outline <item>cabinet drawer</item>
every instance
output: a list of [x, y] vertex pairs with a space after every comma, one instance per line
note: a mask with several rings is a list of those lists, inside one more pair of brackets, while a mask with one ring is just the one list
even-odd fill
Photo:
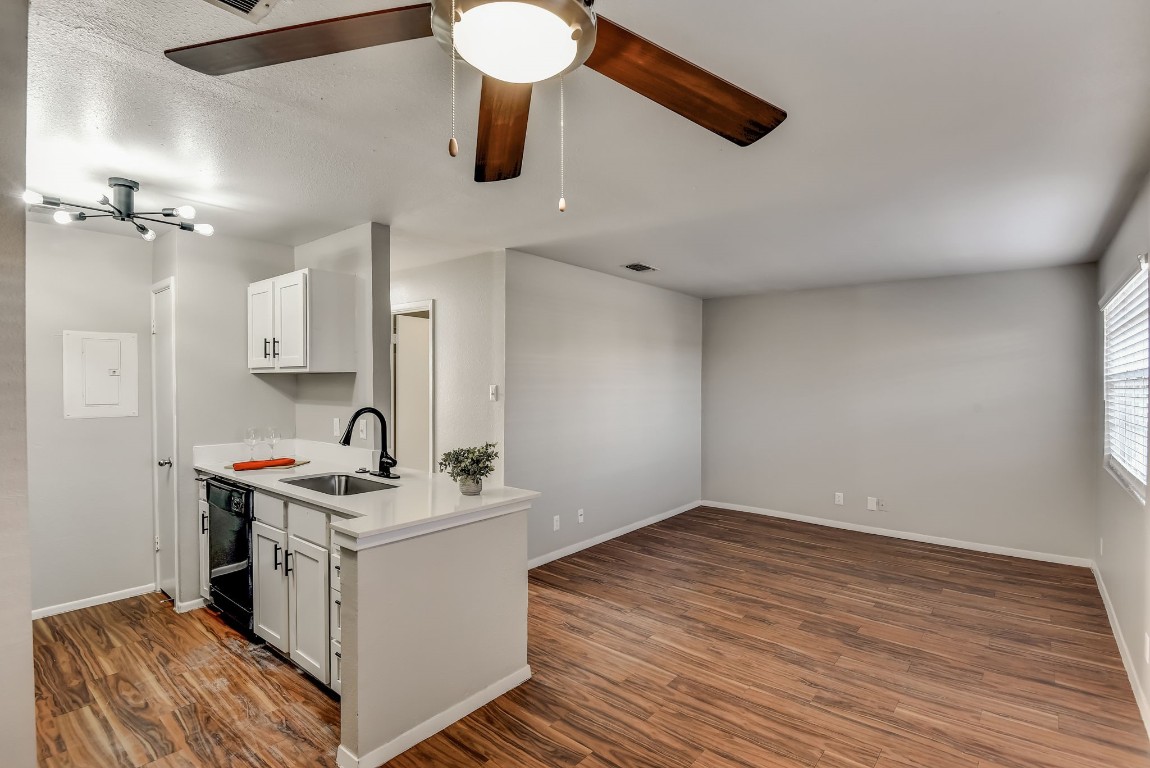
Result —
[[330, 625], [330, 639], [336, 641], [342, 641], [341, 631], [342, 617], [342, 598], [341, 593], [334, 590], [330, 592], [330, 605], [329, 609]]
[[285, 508], [286, 504], [283, 500], [257, 491], [254, 495], [254, 515], [255, 519], [282, 530], [286, 528]]
[[331, 678], [330, 689], [337, 693], [341, 693], [342, 681], [342, 656], [341, 643], [333, 640], [331, 643], [331, 655], [330, 662]]
[[336, 549], [331, 555], [330, 564], [331, 570], [329, 580], [332, 590], [341, 591], [341, 557], [340, 550]]
[[312, 542], [328, 550], [328, 517], [325, 513], [289, 502], [288, 507], [288, 530], [291, 535]]

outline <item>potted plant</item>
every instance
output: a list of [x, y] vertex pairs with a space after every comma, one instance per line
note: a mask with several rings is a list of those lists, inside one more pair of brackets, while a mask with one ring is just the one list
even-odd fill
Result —
[[496, 443], [487, 443], [481, 447], [460, 448], [443, 454], [438, 465], [440, 470], [448, 473], [451, 479], [458, 482], [461, 493], [468, 496], [480, 495], [482, 488], [482, 479], [494, 472], [494, 463], [499, 457]]

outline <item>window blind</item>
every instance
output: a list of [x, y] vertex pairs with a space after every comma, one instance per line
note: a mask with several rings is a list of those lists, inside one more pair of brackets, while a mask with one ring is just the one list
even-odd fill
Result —
[[1146, 270], [1140, 270], [1104, 308], [1104, 358], [1105, 436], [1106, 459], [1111, 469], [1125, 474], [1144, 488], [1147, 480], [1148, 397], [1148, 366], [1150, 362], [1150, 308]]

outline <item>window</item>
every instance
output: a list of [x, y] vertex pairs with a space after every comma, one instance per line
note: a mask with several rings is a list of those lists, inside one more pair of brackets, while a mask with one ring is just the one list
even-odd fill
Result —
[[1150, 350], [1150, 321], [1147, 270], [1140, 270], [1104, 307], [1104, 377], [1106, 466], [1117, 479], [1145, 501], [1147, 480], [1148, 398], [1148, 354]]

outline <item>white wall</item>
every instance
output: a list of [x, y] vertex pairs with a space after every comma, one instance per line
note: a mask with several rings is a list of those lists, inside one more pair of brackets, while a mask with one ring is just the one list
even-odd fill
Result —
[[[397, 272], [391, 276], [391, 304], [395, 305], [434, 299], [434, 335], [435, 375], [434, 418], [435, 424], [433, 453], [437, 457], [452, 449], [496, 442], [504, 452], [504, 396], [494, 403], [489, 400], [489, 386], [494, 384], [504, 391], [505, 255], [499, 251]], [[503, 475], [503, 463], [501, 459], [490, 482], [500, 485]], [[398, 454], [401, 466], [406, 459]]]
[[[338, 418], [342, 428], [357, 408], [372, 405], [388, 416], [390, 411], [390, 386], [387, 382], [390, 368], [390, 317], [386, 301], [375, 304], [373, 295], [388, 296], [390, 237], [389, 228], [379, 224], [367, 223], [295, 248], [295, 269], [311, 268], [357, 275], [358, 281], [356, 333], [357, 373], [317, 374], [299, 374], [295, 417], [297, 436], [303, 439], [330, 442], [339, 440], [332, 430], [332, 418]], [[368, 418], [368, 439], [360, 440], [357, 428], [352, 441], [353, 447], [377, 447], [377, 423]], [[383, 354], [375, 354], [377, 310], [382, 324], [379, 342], [383, 344]], [[378, 377], [385, 382], [384, 397], [377, 397], [376, 383]]]
[[[706, 301], [704, 315], [704, 371], [703, 492], [706, 499], [898, 531], [1069, 557], [1088, 558], [1092, 555], [1098, 346], [1093, 265], [903, 282]], [[866, 496], [887, 500], [887, 512], [867, 512]], [[845, 506], [834, 506], [834, 492], [845, 492]]]
[[0, 0], [0, 105], [0, 187], [0, 303], [0, 441], [0, 639], [0, 737], [5, 763], [14, 766], [35, 765], [34, 699], [30, 610], [30, 571], [28, 543], [24, 331], [25, 287], [25, 208], [16, 193], [25, 186], [26, 73], [27, 59], [27, 4], [25, 0]]
[[[1150, 692], [1150, 668], [1144, 656], [1145, 633], [1150, 632], [1150, 525], [1146, 507], [1116, 482], [1103, 466], [1101, 444], [1092, 456], [1091, 466], [1098, 471], [1098, 536], [1104, 544], [1099, 552], [1099, 541], [1093, 541], [1096, 562], [1117, 621], [1116, 632], [1125, 649], [1128, 661], [1133, 662], [1133, 671], [1145, 719], [1150, 723], [1150, 711], [1145, 694]], [[1136, 203], [1119, 234], [1100, 263], [1097, 299], [1104, 299], [1132, 275], [1137, 266], [1137, 255], [1150, 252], [1150, 184]], [[1092, 370], [1093, 376], [1102, 379], [1100, 354]]]
[[[700, 473], [702, 301], [693, 298], [576, 267], [510, 251], [507, 255], [506, 484], [536, 490], [543, 494], [529, 516], [529, 557], [536, 559], [699, 500]], [[552, 516], [561, 515], [562, 530], [552, 531]], [[586, 523], [576, 524], [577, 509], [585, 509]]]
[[296, 376], [259, 376], [248, 373], [246, 343], [247, 285], [294, 270], [294, 256], [292, 248], [217, 235], [209, 239], [174, 231], [155, 242], [154, 282], [172, 275], [163, 273], [174, 268], [176, 281], [176, 337], [178, 420], [178, 528], [180, 601], [198, 600], [198, 515], [191, 446], [241, 441], [246, 427], [294, 429], [295, 417]]
[[[47, 608], [154, 584], [150, 360], [151, 352], [149, 289], [152, 282], [151, 244], [140, 239], [51, 224], [29, 223], [27, 234], [27, 332], [29, 507], [33, 575], [32, 609]], [[139, 417], [99, 419], [63, 419], [62, 334], [66, 330], [137, 333], [139, 354]]]

